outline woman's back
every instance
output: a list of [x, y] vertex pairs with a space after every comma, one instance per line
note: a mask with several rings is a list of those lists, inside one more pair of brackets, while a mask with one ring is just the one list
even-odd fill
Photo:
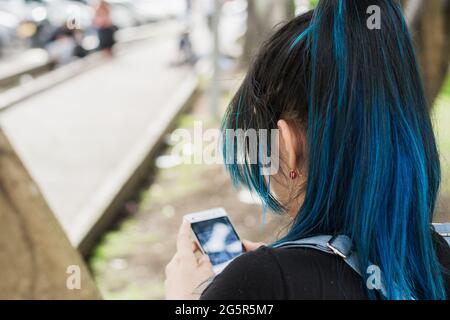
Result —
[[[305, 300], [361, 300], [368, 299], [367, 290], [361, 276], [351, 269], [340, 257], [324, 253], [313, 249], [303, 248], [276, 248], [262, 247], [258, 250], [245, 254], [237, 259], [221, 274], [215, 280], [205, 291], [201, 298], [205, 300]], [[450, 247], [442, 237], [436, 234], [434, 237], [434, 241], [438, 258], [443, 267], [450, 271]], [[443, 274], [448, 297], [450, 294], [450, 274]]]

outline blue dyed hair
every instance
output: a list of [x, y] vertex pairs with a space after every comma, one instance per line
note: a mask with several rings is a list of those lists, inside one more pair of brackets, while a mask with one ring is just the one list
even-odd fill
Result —
[[[346, 234], [352, 238], [363, 270], [373, 264], [381, 268], [387, 299], [446, 299], [446, 294], [442, 274], [443, 270], [436, 256], [431, 225], [440, 182], [440, 169], [438, 152], [423, 87], [410, 36], [401, 9], [393, 0], [321, 0], [316, 9], [289, 22], [264, 44], [229, 107], [223, 122], [223, 129], [276, 129], [278, 119], [290, 119], [306, 132], [307, 146], [308, 179], [303, 191], [305, 200], [287, 235], [274, 245], [320, 234]], [[260, 196], [265, 205], [275, 212], [283, 212], [284, 207], [270, 191], [270, 180], [261, 178], [262, 165], [236, 159], [226, 167], [235, 183], [244, 185]], [[367, 7], [377, 4], [381, 10], [381, 29], [370, 30], [366, 24], [368, 18]], [[229, 160], [231, 141], [224, 140], [224, 157]], [[368, 291], [369, 298], [379, 298], [374, 292]]]

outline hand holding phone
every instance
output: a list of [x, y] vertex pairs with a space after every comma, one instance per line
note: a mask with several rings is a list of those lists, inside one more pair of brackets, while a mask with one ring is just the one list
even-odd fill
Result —
[[213, 266], [213, 271], [217, 274], [224, 270], [227, 265], [233, 260], [245, 252], [244, 247], [224, 208], [219, 208], [186, 215], [185, 219], [191, 224], [191, 228], [195, 238], [202, 252], [208, 256]]
[[[182, 300], [197, 299], [213, 278], [211, 277], [219, 273], [234, 259], [245, 251], [250, 251], [257, 250], [264, 243], [255, 243], [247, 241], [241, 241], [231, 223], [229, 218], [224, 209], [215, 209], [207, 211], [191, 214], [184, 217], [184, 221], [178, 233], [177, 246], [177, 251], [176, 253], [166, 268], [166, 279], [165, 283], [166, 291], [166, 298], [170, 300]], [[199, 249], [208, 256], [209, 260], [204, 257], [200, 259], [195, 255], [190, 234], [193, 234]]]

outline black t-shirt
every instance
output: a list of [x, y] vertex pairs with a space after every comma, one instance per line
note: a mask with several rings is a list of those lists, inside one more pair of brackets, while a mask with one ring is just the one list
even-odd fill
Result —
[[[339, 257], [308, 248], [276, 248], [262, 247], [255, 251], [244, 254], [236, 259], [219, 275], [215, 279], [203, 293], [201, 299], [206, 300], [364, 300], [368, 299], [366, 287], [360, 276]], [[450, 247], [442, 237], [435, 235], [435, 245], [439, 261], [446, 269], [450, 271]], [[450, 297], [450, 275], [444, 273], [444, 279], [447, 290], [447, 296]]]

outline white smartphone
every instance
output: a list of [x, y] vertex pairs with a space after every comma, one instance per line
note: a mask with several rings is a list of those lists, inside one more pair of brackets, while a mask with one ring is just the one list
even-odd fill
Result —
[[208, 255], [213, 266], [213, 271], [217, 274], [223, 271], [229, 263], [239, 256], [244, 252], [244, 247], [224, 208], [217, 208], [205, 211], [186, 215], [185, 218], [190, 223], [193, 234], [200, 248], [204, 254]]

